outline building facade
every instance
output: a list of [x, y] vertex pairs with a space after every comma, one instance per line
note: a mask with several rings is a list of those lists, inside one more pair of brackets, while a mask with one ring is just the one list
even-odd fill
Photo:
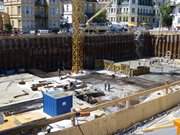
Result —
[[108, 6], [107, 13], [107, 18], [110, 22], [114, 23], [118, 23], [123, 25], [136, 26], [142, 25], [144, 24], [148, 24], [152, 25], [154, 22], [154, 16], [155, 16], [154, 12], [153, 3], [154, 5], [153, 0], [113, 0], [113, 2], [109, 8]]
[[[95, 0], [86, 0], [84, 3], [84, 17], [82, 17], [86, 19], [84, 20], [86, 20], [95, 14], [97, 10], [97, 1]], [[70, 24], [72, 23], [72, 0], [64, 0], [64, 11], [63, 16], [66, 21]]]
[[175, 0], [174, 3], [173, 17], [173, 20], [172, 25], [173, 29], [178, 30], [180, 30], [180, 0]]
[[9, 14], [10, 16], [11, 24], [15, 30], [16, 29], [17, 29], [24, 32], [29, 32], [30, 30], [45, 29], [52, 29], [57, 28], [59, 27], [59, 23], [62, 16], [62, 3], [58, 0], [4, 0], [5, 10], [5, 12]]
[[63, 4], [62, 0], [47, 0], [48, 6], [48, 27], [52, 29], [56, 29], [59, 28], [60, 22], [62, 20], [63, 12]]
[[111, 2], [111, 0], [97, 0], [98, 5], [97, 6], [98, 9], [102, 8]]

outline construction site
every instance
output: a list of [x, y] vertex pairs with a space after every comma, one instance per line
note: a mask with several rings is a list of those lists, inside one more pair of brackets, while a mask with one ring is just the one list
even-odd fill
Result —
[[[0, 135], [176, 135], [180, 135], [180, 52], [180, 35], [177, 33], [158, 33], [140, 32], [138, 33], [130, 32], [114, 34], [113, 33], [93, 34], [85, 33], [80, 29], [81, 15], [83, 7], [80, 0], [73, 0], [73, 34], [32, 36], [27, 35], [19, 36], [0, 36], [0, 119]], [[86, 25], [89, 26], [90, 21], [94, 18], [108, 6], [106, 6], [89, 20]]]

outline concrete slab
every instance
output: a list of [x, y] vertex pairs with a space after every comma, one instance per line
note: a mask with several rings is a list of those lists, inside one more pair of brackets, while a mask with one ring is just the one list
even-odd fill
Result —
[[[19, 82], [23, 80], [27, 83], [41, 78], [38, 77], [27, 73], [23, 73], [25, 74], [10, 75], [12, 76], [2, 77], [0, 79], [0, 107], [1, 107], [12, 104], [25, 101], [34, 99], [42, 97], [41, 94], [41, 92], [33, 92], [30, 88], [25, 85], [20, 85]], [[26, 93], [28, 94], [26, 95], [22, 95]]]

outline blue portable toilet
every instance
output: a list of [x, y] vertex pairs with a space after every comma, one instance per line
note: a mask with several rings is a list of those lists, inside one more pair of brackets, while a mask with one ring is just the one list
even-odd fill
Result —
[[51, 116], [55, 116], [63, 114], [70, 112], [71, 112], [71, 110], [73, 103], [73, 97], [70, 93], [66, 93], [58, 90], [54, 91], [46, 92], [43, 92], [43, 111], [49, 115]]

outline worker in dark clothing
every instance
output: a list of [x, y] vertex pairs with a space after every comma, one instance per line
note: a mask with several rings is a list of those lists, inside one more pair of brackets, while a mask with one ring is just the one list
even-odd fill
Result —
[[105, 81], [104, 84], [104, 89], [106, 92], [107, 88], [107, 81]]
[[107, 85], [107, 89], [110, 93], [110, 88], [111, 90], [110, 85], [109, 81]]

